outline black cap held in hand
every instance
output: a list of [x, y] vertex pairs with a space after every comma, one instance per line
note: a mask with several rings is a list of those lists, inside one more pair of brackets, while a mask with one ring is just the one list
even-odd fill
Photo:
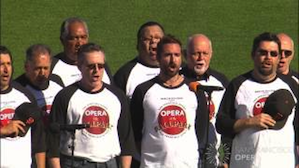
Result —
[[288, 90], [284, 89], [280, 89], [275, 91], [267, 98], [267, 99], [263, 108], [263, 112], [269, 114], [276, 122], [276, 124], [272, 127], [269, 128], [273, 129], [278, 130], [284, 127], [289, 115], [293, 112], [292, 111], [293, 107], [294, 109], [295, 103], [294, 99], [292, 95]]
[[25, 132], [26, 133], [19, 132], [19, 136], [23, 137], [24, 136], [25, 136], [29, 128], [37, 121], [41, 118], [42, 110], [37, 106], [31, 103], [26, 102], [22, 104], [15, 109], [15, 113], [13, 119], [14, 120], [20, 120], [26, 124], [25, 128], [24, 126]]

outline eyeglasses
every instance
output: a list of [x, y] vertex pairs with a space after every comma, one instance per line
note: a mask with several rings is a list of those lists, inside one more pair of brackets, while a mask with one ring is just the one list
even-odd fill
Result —
[[293, 52], [290, 50], [282, 50], [282, 55], [284, 52], [284, 56], [287, 57], [291, 56]]
[[276, 51], [269, 51], [261, 49], [259, 51], [258, 49], [258, 54], [261, 56], [265, 56], [269, 54], [269, 52], [271, 57], [276, 57], [280, 54]]
[[141, 37], [141, 40], [147, 43], [154, 42], [158, 42], [162, 39], [161, 38], [160, 36], [154, 36], [156, 37], [150, 36], [152, 37]]

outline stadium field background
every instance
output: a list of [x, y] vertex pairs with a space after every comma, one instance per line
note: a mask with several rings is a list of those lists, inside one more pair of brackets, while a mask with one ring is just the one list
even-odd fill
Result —
[[250, 56], [253, 38], [259, 34], [266, 31], [275, 33], [284, 32], [294, 38], [296, 55], [291, 65], [292, 69], [298, 71], [298, 0], [130, 0], [126, 1], [122, 0], [22, 0], [1, 0], [1, 30], [1, 45], [5, 45], [12, 51], [15, 69], [14, 78], [23, 72], [23, 62], [25, 55], [25, 51], [31, 44], [41, 43], [48, 44], [55, 55], [61, 51], [62, 47], [59, 40], [60, 26], [63, 20], [69, 17], [76, 16], [85, 19], [89, 27], [90, 37], [90, 42], [94, 42], [103, 46], [106, 52], [106, 57], [113, 73], [122, 65], [136, 56], [136, 34], [140, 25], [151, 20], [159, 22], [164, 26], [166, 33], [173, 34], [182, 41], [184, 49], [188, 35], [196, 33], [202, 33], [207, 35], [212, 40], [214, 53], [211, 67], [226, 74], [230, 79], [253, 68], [253, 66]]

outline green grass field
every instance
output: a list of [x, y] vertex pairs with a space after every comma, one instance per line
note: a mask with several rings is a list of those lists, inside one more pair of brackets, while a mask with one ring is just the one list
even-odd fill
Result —
[[260, 33], [267, 31], [278, 33], [279, 32], [284, 32], [290, 35], [294, 40], [297, 53], [295, 58], [292, 63], [292, 68], [298, 71], [298, 0], [184, 0], [131, 0], [127, 1], [105, 0], [23, 0], [19, 1], [13, 0], [1, 0], [1, 45], [5, 45], [12, 51], [15, 63], [15, 77], [19, 75], [23, 72], [23, 62], [26, 49], [31, 45], [37, 43], [43, 43], [49, 45], [52, 49], [54, 54], [59, 53], [62, 49], [59, 39], [59, 29], [62, 22], [65, 18], [73, 16], [78, 16], [86, 20], [88, 24], [90, 33], [90, 41], [98, 43], [103, 46], [106, 52], [108, 62], [113, 72], [114, 72], [123, 64], [134, 57], [136, 54], [136, 34], [140, 25], [147, 21], [152, 20], [160, 22], [164, 27], [167, 33], [173, 34], [177, 37], [185, 44], [188, 36], [195, 33], [203, 33], [210, 37], [213, 43], [214, 55], [211, 66], [227, 75], [230, 79], [238, 75], [251, 69], [253, 64], [250, 58], [250, 54], [253, 38]]

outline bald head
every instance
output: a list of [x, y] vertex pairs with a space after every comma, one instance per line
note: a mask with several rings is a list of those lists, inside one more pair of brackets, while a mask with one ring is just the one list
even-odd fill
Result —
[[282, 45], [285, 44], [289, 45], [293, 50], [294, 46], [294, 43], [292, 39], [287, 34], [283, 33], [279, 33], [278, 35], [277, 33], [277, 36], [281, 42]]
[[187, 47], [187, 51], [186, 55], [187, 65], [189, 69], [194, 71], [198, 76], [203, 75], [209, 67], [211, 58], [212, 58], [212, 45], [210, 39], [206, 36], [202, 34], [195, 34], [188, 38]]
[[290, 69], [290, 64], [294, 56], [294, 44], [293, 40], [286, 34], [284, 33], [281, 33], [277, 34], [277, 36], [279, 39], [281, 43], [282, 54], [281, 59], [279, 63], [277, 71], [280, 73], [285, 74], [285, 75], [289, 73]]
[[212, 50], [212, 44], [209, 38], [203, 34], [195, 34], [191, 36], [188, 38], [187, 45], [187, 53], [188, 51], [188, 50], [192, 49], [195, 45], [205, 44], [205, 45], [209, 46], [211, 52]]

